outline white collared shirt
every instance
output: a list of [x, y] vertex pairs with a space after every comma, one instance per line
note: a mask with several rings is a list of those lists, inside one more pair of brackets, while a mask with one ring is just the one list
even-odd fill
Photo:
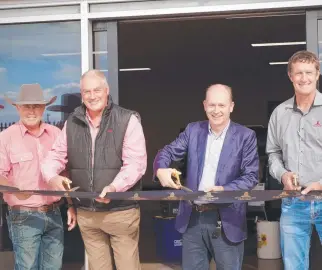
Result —
[[198, 191], [204, 191], [212, 187], [216, 184], [215, 182], [218, 165], [221, 152], [226, 134], [230, 124], [230, 120], [227, 125], [221, 133], [217, 135], [214, 133], [209, 124], [209, 132], [207, 138], [207, 142], [206, 149], [205, 158], [202, 176], [199, 184]]

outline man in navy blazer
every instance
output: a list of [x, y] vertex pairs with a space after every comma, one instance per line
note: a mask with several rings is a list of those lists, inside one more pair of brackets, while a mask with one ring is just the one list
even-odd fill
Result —
[[[255, 132], [230, 120], [230, 115], [234, 107], [231, 88], [225, 85], [217, 84], [209, 87], [206, 92], [206, 98], [203, 103], [205, 111], [209, 121], [191, 122], [181, 134], [171, 143], [158, 152], [154, 162], [154, 172], [162, 186], [177, 189], [181, 188], [172, 180], [171, 175], [174, 170], [169, 168], [171, 161], [181, 160], [187, 153], [187, 179], [185, 185], [194, 191], [200, 190], [205, 191], [218, 191], [251, 190], [258, 182], [259, 160], [257, 148], [257, 141]], [[211, 258], [215, 260], [217, 270], [238, 270], [242, 268], [244, 241], [247, 237], [246, 212], [246, 203], [236, 203], [228, 205], [212, 204], [206, 204], [201, 201], [194, 201], [192, 204], [186, 201], [181, 201], [179, 208], [179, 212], [176, 218], [176, 229], [183, 234], [183, 241], [182, 266], [184, 270], [208, 269]]]

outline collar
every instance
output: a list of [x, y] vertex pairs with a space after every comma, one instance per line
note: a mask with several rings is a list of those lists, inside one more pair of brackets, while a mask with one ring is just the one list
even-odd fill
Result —
[[[297, 109], [297, 105], [295, 95], [292, 98], [286, 101], [285, 108], [287, 108], [296, 110]], [[312, 107], [317, 106], [322, 106], [322, 94], [317, 90], [316, 89], [316, 94], [313, 102]]]
[[216, 139], [222, 138], [220, 137], [225, 137], [226, 134], [231, 122], [231, 121], [230, 119], [228, 123], [221, 133], [217, 135], [211, 128], [209, 121], [208, 124], [208, 131], [209, 135], [213, 135], [217, 138]]
[[[100, 122], [98, 125], [94, 125], [94, 123], [88, 112], [87, 108], [85, 114], [87, 120], [94, 128], [98, 128], [100, 126]], [[100, 121], [101, 123], [102, 117], [102, 115], [101, 115], [99, 123]]]
[[[29, 133], [28, 129], [27, 128], [22, 122], [23, 121], [19, 120], [18, 124], [22, 133], [22, 137], [23, 136], [28, 132]], [[42, 122], [40, 124], [40, 131], [39, 136], [43, 134], [46, 130], [46, 132], [48, 131], [47, 128], [48, 128], [46, 123]]]
[[317, 89], [316, 94], [314, 101], [313, 106], [321, 106], [322, 104], [322, 95]]

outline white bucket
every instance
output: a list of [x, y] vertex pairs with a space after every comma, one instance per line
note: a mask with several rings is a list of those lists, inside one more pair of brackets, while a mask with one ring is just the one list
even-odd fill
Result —
[[280, 233], [279, 222], [277, 221], [272, 222], [268, 221], [258, 221], [257, 224], [257, 255], [259, 259], [277, 259], [281, 258], [280, 237]]

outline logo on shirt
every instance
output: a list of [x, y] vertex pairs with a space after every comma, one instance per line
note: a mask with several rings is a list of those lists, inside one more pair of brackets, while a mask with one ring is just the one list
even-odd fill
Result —
[[112, 133], [113, 130], [112, 129], [108, 129], [107, 131], [108, 133]]
[[312, 126], [317, 127], [322, 127], [321, 123], [319, 122], [321, 121], [318, 121]]

